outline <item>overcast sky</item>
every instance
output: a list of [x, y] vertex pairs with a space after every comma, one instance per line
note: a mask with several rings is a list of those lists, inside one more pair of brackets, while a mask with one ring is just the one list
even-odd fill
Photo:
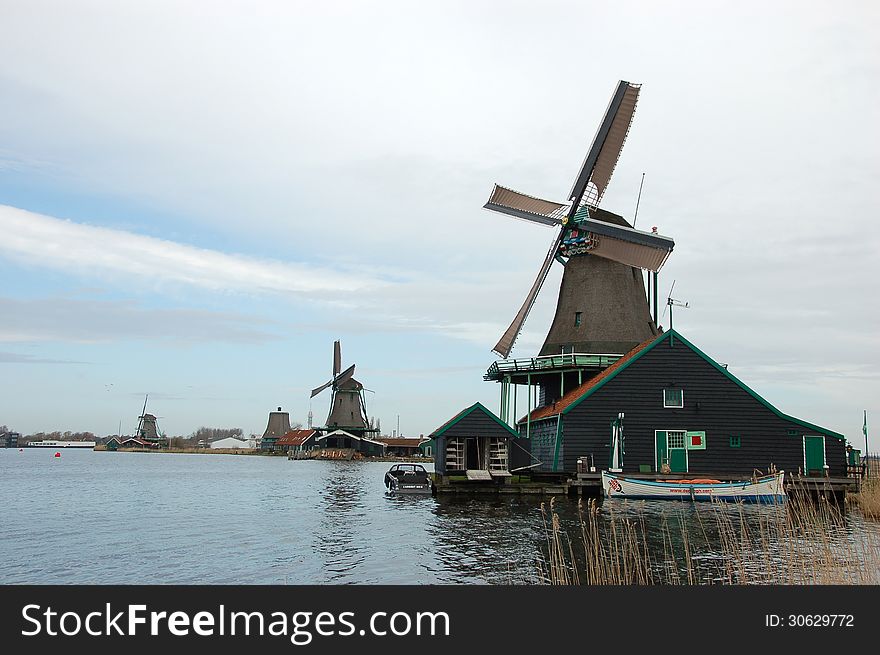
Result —
[[[495, 356], [490, 351], [521, 302], [554, 235], [549, 229], [481, 210], [495, 181], [541, 197], [564, 200], [618, 79], [643, 84], [636, 117], [602, 207], [632, 218], [642, 172], [646, 173], [637, 226], [673, 236], [677, 246], [660, 276], [663, 296], [676, 279], [675, 296], [691, 305], [675, 313], [675, 328], [783, 411], [844, 433], [860, 448], [863, 409], [880, 421], [880, 311], [877, 299], [878, 228], [880, 11], [874, 2], [325, 2], [55, 2], [0, 0], [0, 421], [19, 431], [88, 430], [101, 435], [133, 430], [145, 395], [167, 434], [189, 434], [200, 426], [227, 426], [262, 433], [268, 410], [281, 405], [306, 424], [310, 389], [329, 379], [333, 339], [341, 339], [344, 365], [356, 363], [371, 413], [387, 432], [427, 433], [477, 399], [497, 411], [500, 391], [481, 377]], [[561, 272], [556, 266], [512, 355], [535, 355], [551, 321]], [[326, 419], [328, 392], [311, 402], [317, 425]]]

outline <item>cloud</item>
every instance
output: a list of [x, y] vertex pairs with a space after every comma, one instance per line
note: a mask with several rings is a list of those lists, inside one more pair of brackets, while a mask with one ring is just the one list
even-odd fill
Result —
[[156, 285], [180, 284], [216, 291], [310, 295], [345, 295], [384, 285], [383, 281], [344, 271], [315, 267], [307, 264], [257, 259], [200, 248], [119, 230], [81, 224], [27, 211], [6, 205], [0, 205], [0, 254], [20, 263], [114, 280], [121, 276]]
[[0, 351], [0, 364], [77, 364], [83, 364], [87, 362], [42, 358], [10, 352], [4, 352]]
[[5, 318], [0, 325], [0, 342], [37, 342], [60, 341], [83, 343], [109, 342], [124, 339], [159, 339], [183, 342], [222, 341], [240, 343], [262, 343], [279, 338], [264, 328], [271, 325], [270, 321], [262, 319], [258, 328], [251, 317], [242, 314], [189, 309], [151, 309], [129, 301], [50, 299], [21, 300], [0, 297], [0, 314]]

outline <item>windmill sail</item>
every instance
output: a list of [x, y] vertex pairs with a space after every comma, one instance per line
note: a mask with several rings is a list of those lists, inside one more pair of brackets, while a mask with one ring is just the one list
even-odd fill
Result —
[[339, 375], [341, 368], [341, 348], [340, 341], [336, 340], [338, 341], [334, 341], [333, 369], [333, 376], [335, 377]]
[[553, 243], [539, 271], [538, 275], [523, 304], [510, 325], [493, 349], [496, 353], [505, 358], [508, 356], [539, 293], [557, 253], [562, 237], [562, 230]]
[[546, 225], [560, 225], [566, 209], [566, 204], [536, 198], [496, 184], [491, 195], [484, 208], [515, 217], [524, 219]]
[[[355, 365], [351, 365], [350, 367], [340, 374], [336, 375], [328, 382], [312, 390], [310, 397], [313, 397], [319, 394], [324, 390], [332, 385], [335, 387], [339, 387], [353, 377], [355, 369]], [[334, 369], [335, 368], [335, 361], [334, 364]]]
[[637, 103], [640, 86], [624, 81], [620, 81], [610, 102], [605, 115], [572, 188], [569, 198], [573, 202], [568, 216], [572, 217], [586, 197], [586, 203], [594, 207], [598, 205], [615, 168], [631, 124]]
[[313, 397], [319, 394], [324, 390], [329, 387], [333, 384], [333, 378], [331, 380], [324, 384], [316, 388], [311, 391], [310, 397]]
[[646, 232], [622, 225], [613, 224], [607, 221], [588, 218], [580, 221], [574, 229], [565, 231], [560, 250], [560, 255], [567, 256], [584, 252], [638, 268], [651, 271], [658, 271], [666, 261], [674, 246], [674, 239], [651, 232]]
[[336, 377], [334, 381], [337, 387], [342, 385], [346, 382], [353, 377], [355, 369], [355, 365], [352, 365]]

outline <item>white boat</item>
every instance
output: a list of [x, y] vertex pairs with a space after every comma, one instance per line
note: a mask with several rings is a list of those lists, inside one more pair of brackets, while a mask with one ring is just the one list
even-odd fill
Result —
[[62, 448], [85, 448], [94, 449], [97, 443], [93, 441], [68, 441], [44, 440], [42, 441], [31, 441], [27, 443], [28, 447]]
[[702, 479], [671, 481], [657, 481], [629, 478], [602, 471], [602, 486], [605, 497], [612, 498], [647, 499], [672, 499], [696, 501], [732, 501], [766, 503], [784, 502], [787, 497], [783, 485], [784, 471], [750, 480], [726, 482]]

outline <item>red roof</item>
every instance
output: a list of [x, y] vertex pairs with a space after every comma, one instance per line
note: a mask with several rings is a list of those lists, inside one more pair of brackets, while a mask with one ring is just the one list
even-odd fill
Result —
[[[553, 403], [534, 409], [531, 413], [531, 421], [537, 420], [557, 415], [581, 398], [585, 393], [613, 374], [644, 349], [657, 340], [658, 336], [652, 336], [651, 338], [636, 346], [626, 354], [594, 377], [571, 390]], [[523, 417], [518, 423], [526, 421], [528, 417]]]
[[374, 440], [392, 447], [417, 447], [422, 443], [429, 440], [428, 439], [418, 438], [406, 438], [384, 437], [379, 437]]
[[286, 433], [276, 441], [276, 445], [281, 446], [301, 446], [307, 439], [316, 434], [316, 430], [310, 429], [293, 429]]

